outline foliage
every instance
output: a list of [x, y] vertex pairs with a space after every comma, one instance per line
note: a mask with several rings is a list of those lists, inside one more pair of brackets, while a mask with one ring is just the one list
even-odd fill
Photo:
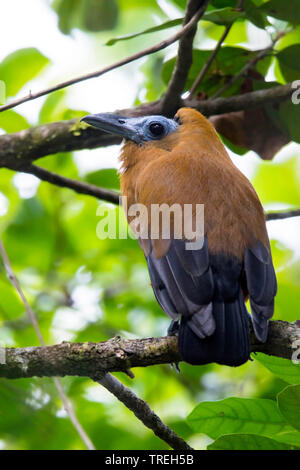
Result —
[[[37, 315], [40, 328], [48, 344], [64, 340], [81, 341], [102, 341], [118, 334], [131, 337], [158, 336], [166, 332], [168, 321], [154, 298], [143, 256], [136, 241], [131, 239], [99, 240], [96, 235], [98, 200], [31, 179], [30, 195], [22, 193], [17, 176], [24, 182], [26, 175], [0, 169], [0, 230], [11, 261], [26, 294]], [[140, 396], [179, 434], [197, 448], [220, 449], [300, 449], [300, 366], [289, 360], [258, 354], [254, 361], [236, 369], [214, 365], [195, 367], [183, 364], [179, 374], [168, 366], [136, 369], [134, 382], [123, 374], [116, 375]], [[300, 22], [298, 0], [288, 2], [281, 0], [246, 0], [244, 12], [237, 12], [231, 0], [212, 0], [198, 33], [186, 89], [190, 88], [213, 49], [212, 42], [219, 39], [226, 25], [237, 20], [197, 92], [210, 97], [255, 56], [251, 41], [254, 33], [262, 33], [266, 28], [274, 35], [282, 28], [286, 33], [277, 43], [273, 54], [256, 63], [253, 69], [228, 89], [224, 96], [284, 83], [299, 77]], [[97, 48], [115, 44], [124, 56], [166, 37], [184, 14], [185, 0], [168, 0], [169, 5], [177, 9], [177, 17], [172, 20], [157, 2], [132, 0], [97, 1], [54, 0], [51, 5], [57, 16], [59, 29], [67, 36], [77, 32]], [[63, 409], [52, 382], [48, 379], [18, 380], [12, 381], [0, 379], [0, 446], [9, 449], [80, 449], [84, 447]], [[167, 449], [166, 445], [140, 424], [126, 408], [99, 386], [85, 378], [63, 378], [63, 384], [81, 423], [98, 449]], [[285, 158], [263, 163], [254, 156], [250, 163], [255, 167], [253, 183], [265, 207], [300, 207], [300, 176], [298, 155], [288, 150]], [[0, 103], [30, 87], [33, 80], [42, 80], [44, 72], [51, 67], [51, 61], [40, 51], [38, 37], [34, 47], [13, 51], [0, 62]], [[279, 235], [272, 240], [272, 249], [279, 285], [275, 314], [276, 319], [295, 321], [299, 315], [300, 275], [299, 253], [282, 242]], [[0, 341], [8, 346], [22, 347], [39, 345], [18, 295], [8, 281], [2, 263], [0, 269]], [[70, 91], [60, 91], [50, 95], [41, 103], [34, 119], [30, 120], [21, 108], [0, 113], [0, 127], [3, 132], [17, 132], [32, 125], [81, 117], [86, 111], [70, 109]], [[141, 78], [135, 102], [158, 99], [169, 81], [175, 64], [175, 49], [171, 54], [163, 52], [147, 58], [138, 68]], [[46, 157], [39, 161], [40, 166], [63, 175], [115, 190], [120, 189], [116, 168], [101, 168], [81, 174], [74, 154], [66, 152]], [[295, 142], [299, 142], [299, 108], [287, 102], [267, 109], [269, 118]], [[119, 217], [119, 210], [106, 203], [107, 209]], [[113, 55], [114, 47], [106, 47], [104, 53]], [[267, 76], [271, 70], [272, 84]], [[120, 224], [125, 223], [120, 214]]]

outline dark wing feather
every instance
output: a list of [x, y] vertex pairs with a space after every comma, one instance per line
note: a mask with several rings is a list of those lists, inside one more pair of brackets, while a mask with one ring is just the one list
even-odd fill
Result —
[[173, 319], [178, 318], [178, 313], [187, 317], [187, 321], [191, 329], [201, 338], [212, 335], [215, 329], [215, 323], [212, 311], [212, 301], [214, 293], [214, 281], [212, 272], [209, 262], [209, 258], [207, 244], [206, 238], [202, 248], [197, 250], [186, 250], [184, 240], [171, 240], [168, 252], [161, 258], [156, 258], [152, 249], [146, 257], [150, 274], [153, 289], [156, 297], [163, 310]]
[[277, 286], [276, 277], [272, 261], [270, 250], [264, 246], [261, 242], [257, 241], [252, 247], [246, 249], [244, 262], [245, 268], [247, 287], [249, 295], [252, 315], [253, 326], [256, 336], [260, 341], [265, 342], [267, 338], [268, 324], [269, 319], [273, 316], [274, 308], [274, 300], [277, 290]]

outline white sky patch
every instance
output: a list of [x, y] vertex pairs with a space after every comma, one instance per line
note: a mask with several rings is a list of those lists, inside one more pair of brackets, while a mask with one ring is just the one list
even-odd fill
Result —
[[100, 385], [90, 385], [92, 386], [88, 386], [84, 395], [84, 398], [90, 401], [95, 402], [106, 404], [110, 404], [114, 403], [115, 399], [113, 395], [104, 388], [99, 386]]
[[5, 195], [1, 192], [0, 193], [0, 216], [5, 216], [8, 211], [9, 205], [9, 201]]
[[84, 317], [85, 322], [91, 322], [95, 321], [101, 317], [102, 313], [99, 304], [101, 289], [95, 286], [87, 285], [78, 285], [72, 290], [71, 296], [73, 303], [74, 308], [80, 312]]
[[44, 392], [41, 388], [34, 388], [31, 394], [31, 397], [25, 400], [26, 404], [27, 404], [35, 409], [39, 409], [46, 405], [50, 400], [50, 396], [49, 394]]
[[99, 304], [101, 289], [96, 286], [84, 284], [85, 285], [76, 285], [72, 288], [71, 297], [73, 303], [73, 307], [61, 307], [56, 310], [52, 323], [52, 332], [56, 341], [64, 341], [62, 340], [70, 341], [74, 339], [76, 332], [77, 332], [83, 329], [90, 323], [96, 321], [102, 317], [102, 311]]
[[247, 29], [248, 41], [246, 47], [252, 50], [259, 50], [264, 48], [270, 45], [271, 41], [270, 36], [266, 31], [257, 27], [252, 23], [248, 22], [247, 25]]
[[294, 254], [292, 261], [294, 261], [300, 257], [300, 246], [299, 242], [300, 226], [300, 217], [295, 217], [286, 219], [276, 220], [267, 222], [267, 226], [269, 237], [278, 240], [285, 245], [289, 249], [293, 250]]
[[237, 154], [233, 152], [228, 148], [226, 146], [226, 149], [230, 157], [233, 162], [246, 177], [251, 180], [254, 177], [257, 167], [261, 160], [255, 152], [250, 151], [243, 155], [242, 156]]
[[74, 160], [79, 171], [79, 175], [83, 177], [88, 173], [96, 171], [100, 169], [109, 168], [120, 168], [119, 158], [120, 152], [120, 147], [121, 146], [117, 145], [112, 146], [90, 150], [77, 151], [73, 153], [74, 156]]
[[40, 181], [38, 178], [33, 175], [25, 173], [19, 172], [20, 173], [16, 173], [13, 177], [13, 183], [14, 185], [17, 189], [21, 198], [25, 199], [32, 198], [36, 194]]
[[67, 418], [68, 416], [68, 414], [64, 408], [59, 409], [56, 413], [56, 417], [61, 418]]

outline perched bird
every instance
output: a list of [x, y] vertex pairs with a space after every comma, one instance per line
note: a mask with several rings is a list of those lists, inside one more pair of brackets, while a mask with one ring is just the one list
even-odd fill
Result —
[[[177, 327], [179, 350], [184, 361], [193, 364], [205, 364], [214, 362], [235, 367], [246, 362], [250, 356], [249, 324], [251, 319], [257, 339], [262, 342], [266, 342], [269, 320], [273, 313], [277, 286], [263, 209], [258, 197], [250, 182], [233, 164], [213, 126], [200, 112], [189, 108], [180, 108], [173, 120], [159, 115], [133, 118], [108, 113], [85, 116], [84, 121], [102, 130], [122, 136], [126, 139], [121, 154], [121, 191], [128, 199], [128, 207], [134, 204], [143, 204], [150, 212], [153, 205], [178, 204], [183, 208], [186, 203], [193, 206], [192, 218], [196, 217], [195, 204], [204, 204], [204, 243], [195, 249], [187, 249], [184, 235], [179, 239], [174, 236], [175, 226], [171, 227], [171, 234], [165, 240], [160, 229], [157, 239], [151, 236], [151, 219], [146, 230], [150, 235], [148, 239], [140, 237], [139, 242], [144, 251], [155, 296], [162, 309], [173, 319], [173, 329]], [[244, 302], [250, 299], [251, 317]]]

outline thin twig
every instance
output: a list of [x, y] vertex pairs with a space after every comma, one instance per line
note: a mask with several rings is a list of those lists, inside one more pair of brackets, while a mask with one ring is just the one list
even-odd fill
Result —
[[215, 93], [210, 99], [210, 100], [215, 99], [219, 97], [226, 91], [233, 86], [233, 84], [247, 73], [257, 62], [261, 60], [265, 57], [273, 50], [274, 42], [272, 42], [272, 44], [266, 48], [262, 50], [245, 65], [240, 71], [240, 72], [230, 78], [228, 82]]
[[295, 210], [291, 210], [285, 211], [287, 210], [273, 212], [275, 211], [265, 213], [267, 214], [266, 215], [266, 220], [269, 221], [276, 220], [280, 220], [288, 218], [296, 217], [300, 216], [300, 209], [293, 209]]
[[[37, 336], [42, 346], [46, 348], [46, 344], [44, 340], [36, 318], [36, 316], [29, 304], [25, 296], [18, 280], [13, 270], [8, 256], [3, 243], [0, 238], [0, 250], [3, 260], [5, 269], [7, 273], [9, 279], [12, 284], [18, 293], [23, 303], [28, 316], [33, 326]], [[54, 382], [65, 409], [72, 423], [79, 435], [88, 450], [96, 450], [92, 442], [84, 430], [82, 426], [78, 420], [74, 411], [71, 403], [67, 397], [64, 391], [60, 381], [57, 377], [53, 377]]]
[[35, 93], [30, 92], [27, 96], [20, 98], [0, 107], [0, 112], [13, 108], [19, 105], [46, 95], [58, 90], [62, 89], [83, 81], [103, 75], [108, 72], [130, 63], [145, 56], [147, 56], [166, 48], [188, 33], [192, 29], [199, 19], [198, 13], [191, 18], [189, 22], [185, 25], [175, 34], [168, 39], [160, 42], [144, 50], [129, 56], [115, 63], [100, 70], [79, 76], [63, 82]]
[[22, 171], [28, 173], [32, 174], [36, 176], [40, 179], [60, 187], [66, 187], [75, 191], [79, 193], [89, 195], [115, 204], [119, 204], [119, 200], [120, 196], [119, 193], [99, 187], [95, 185], [76, 180], [59, 175], [43, 168], [35, 165], [29, 165], [22, 168]]
[[[186, 36], [183, 36], [179, 42], [178, 50], [176, 62], [171, 78], [162, 100], [162, 113], [168, 115], [173, 115], [180, 106], [181, 94], [183, 93], [188, 75], [193, 59], [193, 42], [197, 29], [197, 25], [196, 23]], [[186, 12], [183, 24], [188, 24], [192, 16], [197, 12], [198, 20], [202, 17], [208, 4], [208, 0], [189, 0], [187, 6]]]
[[199, 86], [214, 60], [220, 49], [222, 44], [227, 36], [231, 28], [233, 23], [228, 25], [227, 26], [216, 46], [214, 50], [207, 61], [202, 68], [199, 74], [192, 85], [190, 91], [188, 98], [192, 99], [195, 93], [195, 92]]
[[103, 377], [99, 378], [95, 377], [90, 377], [95, 381], [104, 387], [110, 392], [129, 409], [133, 412], [136, 417], [147, 427], [153, 431], [155, 435], [168, 444], [173, 450], [193, 450], [189, 445], [170, 428], [152, 411], [147, 402], [146, 402], [135, 395], [130, 389], [125, 386], [115, 377], [107, 373]]
[[[208, 71], [211, 65], [218, 53], [220, 49], [222, 44], [226, 38], [230, 31], [234, 23], [234, 20], [233, 22], [227, 25], [224, 31], [215, 48], [206, 63], [205, 63], [198, 76], [195, 80], [191, 87], [188, 99], [192, 99], [194, 95], [197, 88], [198, 88], [204, 77]], [[236, 8], [237, 10], [241, 10], [243, 8], [244, 0], [238, 0], [238, 3]]]

